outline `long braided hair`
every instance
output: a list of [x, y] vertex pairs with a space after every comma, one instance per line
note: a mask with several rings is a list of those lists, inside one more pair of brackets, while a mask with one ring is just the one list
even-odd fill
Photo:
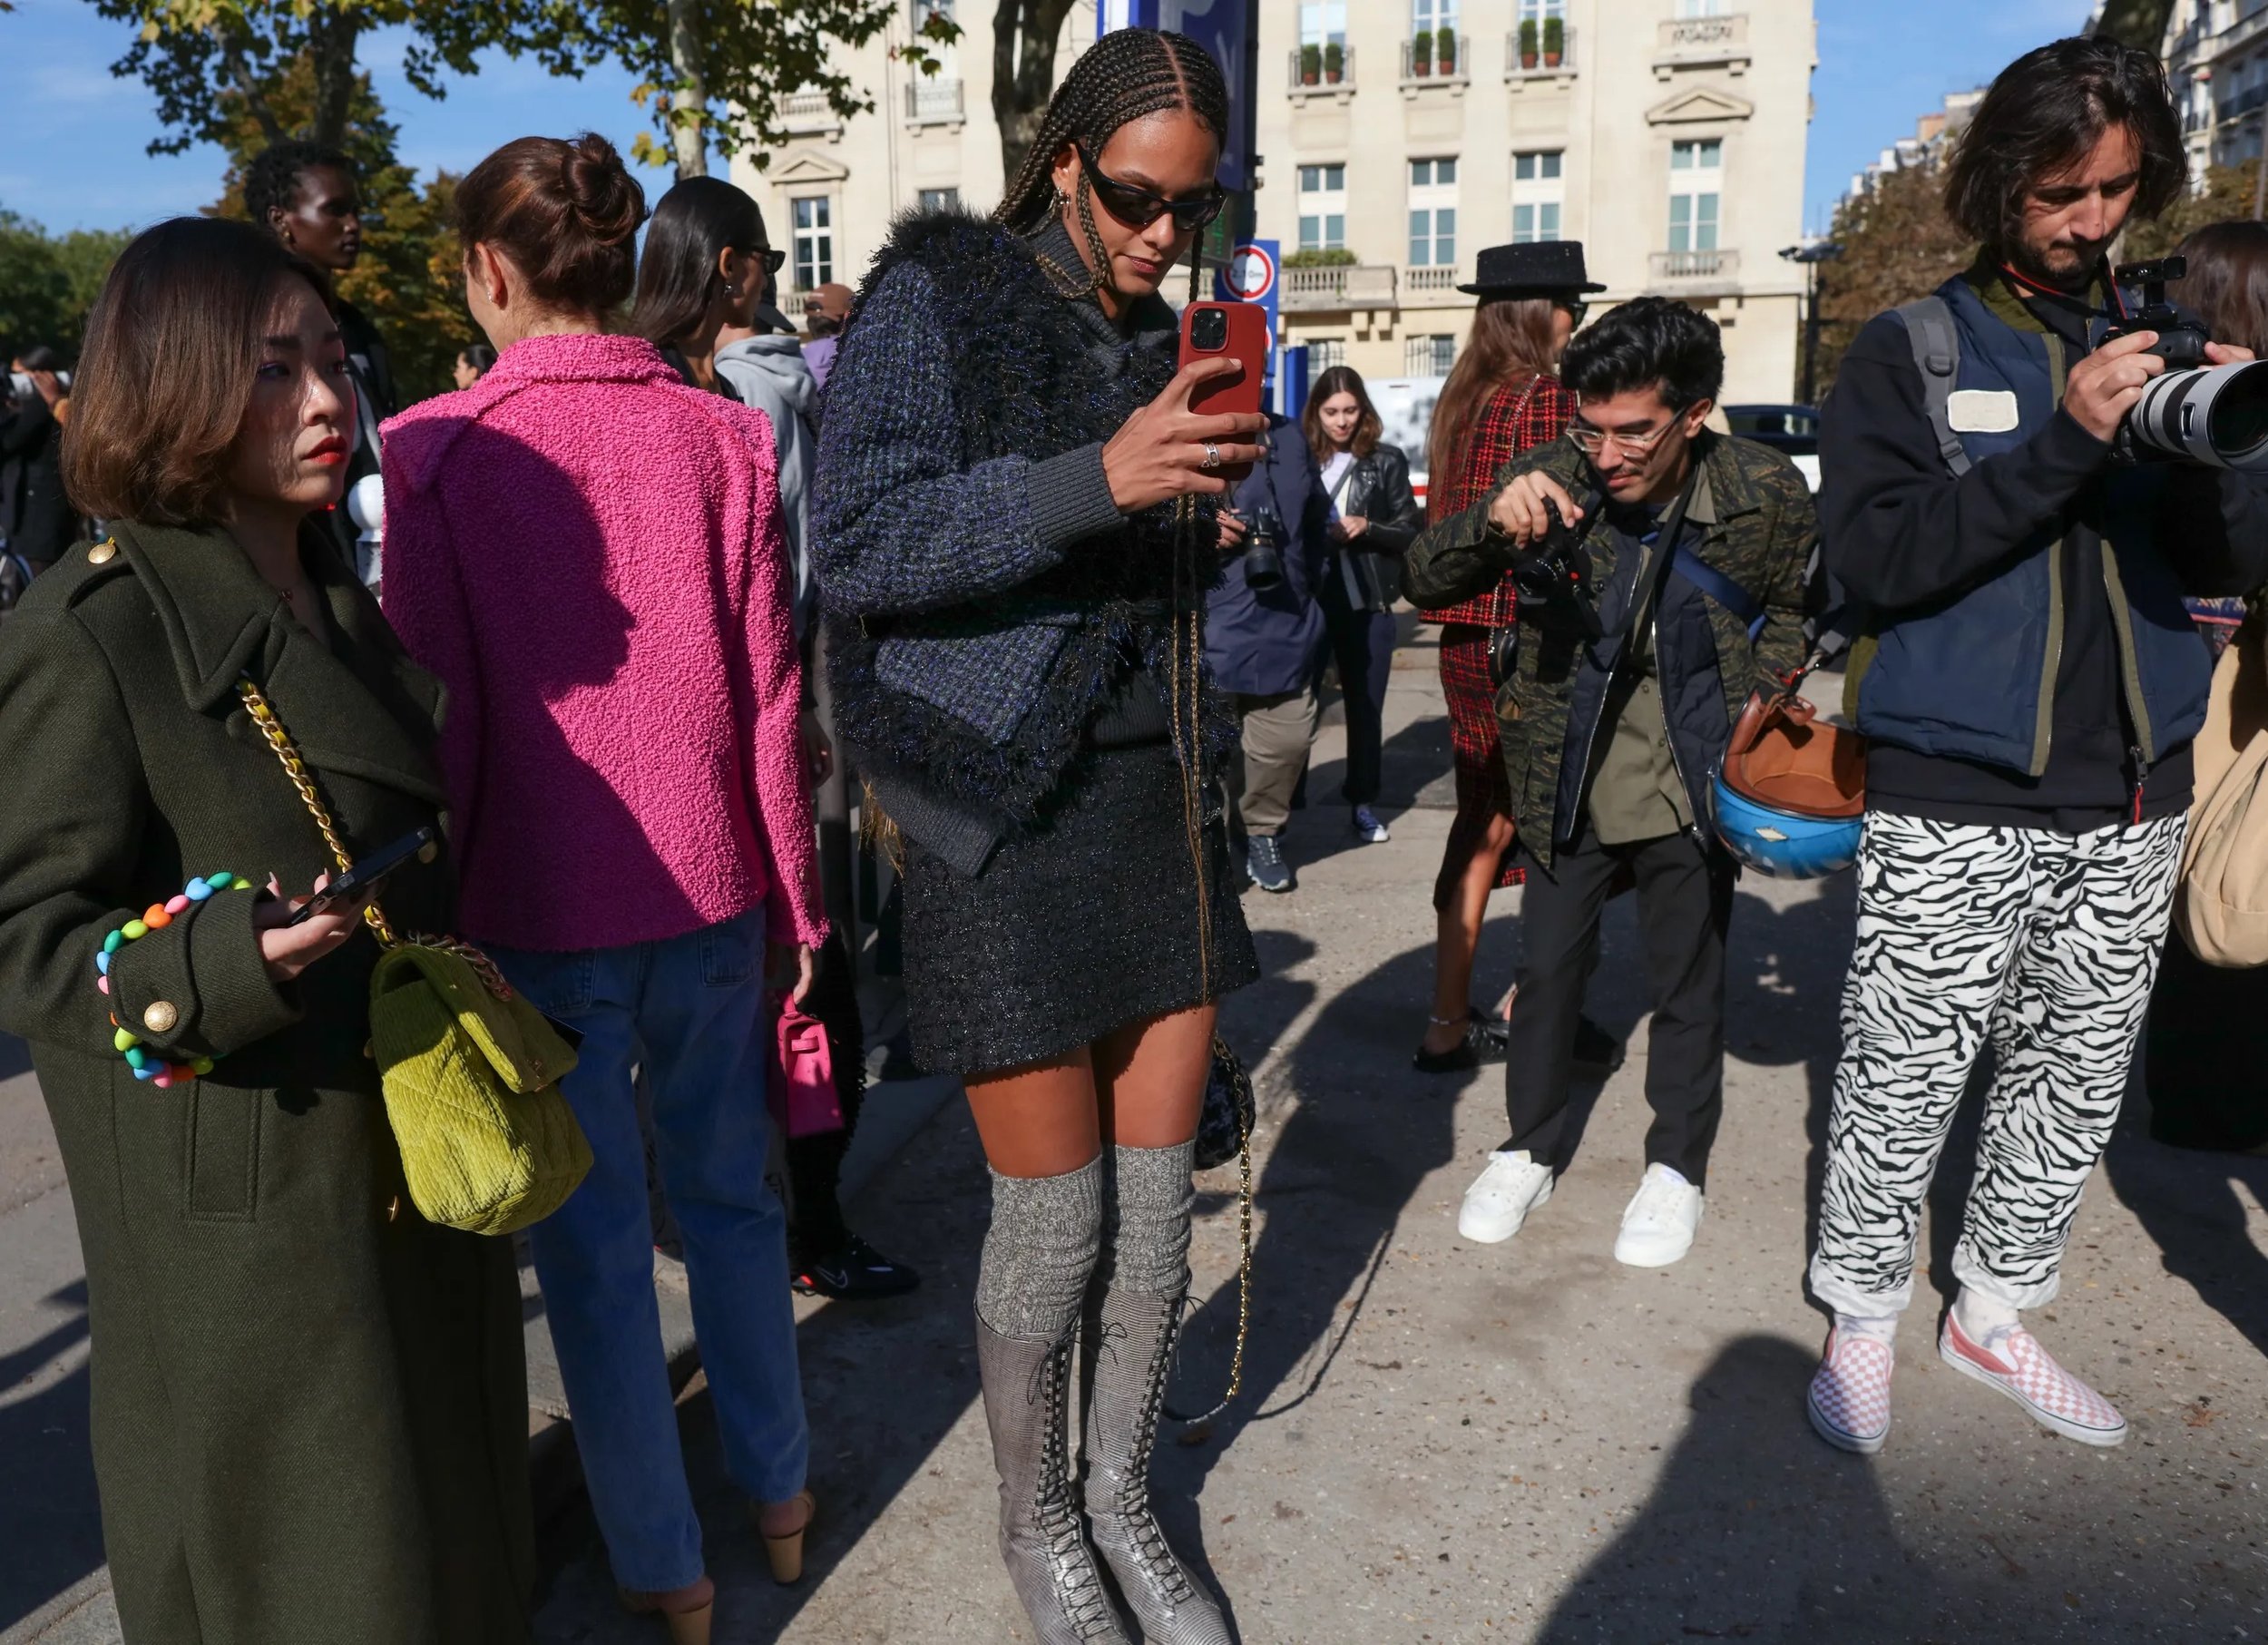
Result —
[[[994, 221], [1025, 235], [1041, 228], [1062, 202], [1051, 176], [1061, 150], [1076, 143], [1096, 156], [1122, 126], [1163, 110], [1184, 110], [1224, 142], [1229, 129], [1227, 89], [1217, 64], [1201, 44], [1182, 33], [1129, 26], [1104, 34], [1077, 60], [1051, 98], [1026, 158], [993, 214]], [[1110, 285], [1111, 259], [1094, 224], [1091, 188], [1082, 165], [1074, 204], [1076, 218], [1093, 266], [1087, 292]]]
[[[1074, 272], [1042, 265], [1063, 298], [1081, 299], [1112, 285], [1111, 259], [1094, 224], [1091, 186], [1082, 162], [1075, 201], [1066, 203], [1051, 181], [1052, 167], [1062, 150], [1076, 143], [1096, 156], [1121, 127], [1167, 109], [1184, 111], [1224, 142], [1229, 130], [1227, 87], [1217, 64], [1198, 42], [1180, 33], [1128, 26], [1104, 34], [1076, 62], [1051, 101], [1027, 157], [994, 213], [994, 220], [1012, 232], [1031, 236], [1070, 203], [1092, 267], [1082, 288]], [[1210, 994], [1211, 894], [1203, 835], [1203, 711], [1201, 687], [1204, 571], [1198, 540], [1212, 534], [1211, 514], [1200, 517], [1190, 496], [1177, 502], [1168, 666], [1170, 714], [1183, 790], [1185, 831], [1195, 880], [1201, 988]], [[1192, 245], [1192, 299], [1200, 259]]]

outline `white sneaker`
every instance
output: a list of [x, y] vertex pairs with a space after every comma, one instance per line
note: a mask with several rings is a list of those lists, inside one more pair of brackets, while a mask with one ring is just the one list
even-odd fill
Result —
[[1615, 1259], [1628, 1266], [1659, 1268], [1675, 1263], [1688, 1253], [1703, 1214], [1703, 1193], [1671, 1167], [1657, 1163], [1648, 1166], [1638, 1189], [1625, 1211], [1614, 1252]]
[[1464, 1194], [1457, 1226], [1460, 1236], [1475, 1243], [1491, 1244], [1507, 1241], [1519, 1231], [1529, 1213], [1550, 1199], [1555, 1177], [1549, 1167], [1535, 1162], [1527, 1150], [1493, 1151], [1489, 1165]]

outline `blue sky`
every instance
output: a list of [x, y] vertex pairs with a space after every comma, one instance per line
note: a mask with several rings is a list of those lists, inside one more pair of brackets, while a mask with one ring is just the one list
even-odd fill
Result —
[[[138, 82], [112, 80], [106, 68], [131, 43], [126, 25], [103, 20], [84, 0], [19, 0], [15, 13], [0, 15], [0, 57], [9, 83], [0, 103], [0, 204], [54, 228], [132, 226], [206, 203], [218, 195], [221, 162], [216, 150], [152, 158], [142, 147], [158, 132], [150, 96]], [[1806, 222], [1822, 228], [1850, 176], [1951, 91], [1979, 84], [2019, 52], [2083, 24], [2087, 0], [1816, 0], [1820, 58], [1807, 163]], [[461, 171], [502, 142], [533, 131], [557, 134], [589, 126], [626, 145], [643, 126], [643, 114], [629, 103], [630, 77], [612, 72], [565, 82], [498, 54], [435, 103], [412, 91], [399, 74], [400, 37], [381, 32], [367, 44], [363, 59], [402, 132], [403, 158], [427, 172], [442, 165]], [[652, 188], [668, 181], [659, 171], [642, 179]]]

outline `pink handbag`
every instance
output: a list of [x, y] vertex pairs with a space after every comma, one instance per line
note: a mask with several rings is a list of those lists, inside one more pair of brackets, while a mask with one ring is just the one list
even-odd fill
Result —
[[825, 1026], [791, 1002], [782, 1001], [776, 1026], [774, 1063], [768, 1095], [787, 1137], [791, 1140], [843, 1130], [845, 1121], [834, 1077], [831, 1049]]

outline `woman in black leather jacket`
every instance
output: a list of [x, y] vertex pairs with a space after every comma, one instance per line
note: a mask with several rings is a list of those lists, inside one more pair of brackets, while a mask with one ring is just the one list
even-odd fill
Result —
[[1302, 425], [1331, 498], [1334, 553], [1319, 592], [1345, 706], [1348, 741], [1344, 791], [1354, 833], [1366, 843], [1383, 843], [1390, 835], [1371, 807], [1379, 795], [1383, 707], [1395, 635], [1392, 608], [1400, 585], [1402, 556], [1424, 522], [1409, 481], [1408, 457], [1397, 447], [1380, 442], [1381, 423], [1357, 372], [1337, 365], [1321, 373], [1307, 398]]

